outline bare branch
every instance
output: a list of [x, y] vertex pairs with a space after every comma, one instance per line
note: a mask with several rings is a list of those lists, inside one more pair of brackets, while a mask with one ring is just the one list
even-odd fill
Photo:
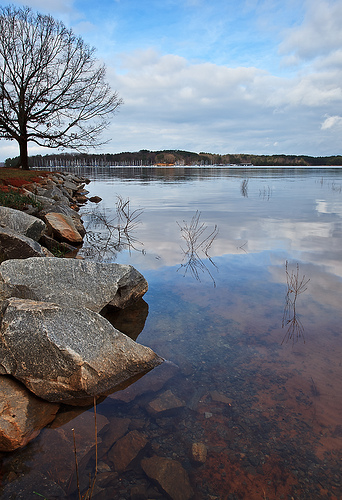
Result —
[[215, 268], [216, 266], [209, 255], [209, 251], [218, 233], [218, 229], [217, 224], [207, 237], [203, 235], [207, 230], [205, 223], [200, 223], [200, 219], [201, 213], [197, 210], [189, 225], [185, 220], [182, 225], [177, 222], [177, 223], [181, 231], [181, 235], [187, 245], [185, 249], [181, 247], [184, 255], [183, 262], [180, 267], [180, 269], [184, 269], [184, 275], [186, 275], [188, 270], [195, 279], [200, 280], [199, 271], [208, 273], [216, 287], [216, 284], [212, 274], [201, 258], [200, 253], [203, 253], [204, 255]]
[[116, 257], [117, 253], [125, 249], [129, 251], [134, 250], [144, 253], [142, 249], [136, 248], [143, 244], [132, 234], [140, 223], [139, 219], [144, 209], [137, 209], [132, 211], [130, 207], [130, 199], [125, 200], [118, 194], [116, 205], [116, 212], [113, 217], [109, 217], [104, 208], [102, 210], [97, 207], [91, 211], [83, 213], [88, 219], [89, 226], [87, 229], [85, 244], [82, 251], [90, 258], [95, 258], [101, 261], [105, 259], [111, 260]]
[[304, 333], [304, 328], [297, 314], [296, 303], [298, 296], [307, 290], [307, 285], [311, 279], [306, 279], [304, 274], [300, 279], [299, 272], [299, 264], [296, 265], [296, 272], [293, 271], [289, 272], [288, 265], [288, 261], [285, 262], [285, 271], [287, 283], [287, 294], [286, 294], [284, 310], [282, 321], [282, 328], [287, 327], [287, 330], [282, 342], [292, 340], [292, 344], [302, 338], [305, 344]]

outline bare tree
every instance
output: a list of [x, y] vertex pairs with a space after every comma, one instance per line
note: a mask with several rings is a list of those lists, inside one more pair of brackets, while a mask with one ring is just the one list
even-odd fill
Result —
[[28, 155], [27, 146], [30, 141], [42, 146], [54, 148], [71, 148], [79, 150], [100, 145], [99, 136], [109, 123], [109, 118], [122, 102], [117, 93], [111, 91], [109, 84], [105, 80], [105, 67], [98, 64], [94, 56], [94, 48], [90, 48], [81, 38], [77, 36], [61, 22], [57, 21], [50, 16], [35, 13], [28, 7], [17, 8], [13, 6], [0, 7], [0, 137], [17, 141], [19, 145], [21, 165], [23, 169], [28, 169]]

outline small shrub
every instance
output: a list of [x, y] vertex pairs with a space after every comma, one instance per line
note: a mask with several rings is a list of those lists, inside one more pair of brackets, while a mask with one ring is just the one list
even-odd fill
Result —
[[64, 258], [67, 253], [67, 249], [61, 245], [57, 245], [50, 249], [50, 250], [53, 255], [58, 258]]

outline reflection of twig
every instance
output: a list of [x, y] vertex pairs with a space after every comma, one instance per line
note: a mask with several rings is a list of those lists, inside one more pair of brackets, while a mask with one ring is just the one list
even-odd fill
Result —
[[116, 213], [114, 217], [110, 218], [104, 209], [102, 211], [97, 207], [90, 212], [83, 214], [88, 217], [88, 225], [85, 240], [87, 244], [83, 246], [83, 251], [88, 257], [102, 260], [105, 258], [115, 258], [117, 253], [128, 247], [129, 252], [133, 249], [137, 251], [136, 244], [143, 245], [132, 234], [140, 222], [139, 218], [143, 211], [142, 209], [131, 211], [129, 199], [125, 200], [120, 196], [117, 196]]
[[315, 397], [319, 397], [320, 395], [320, 393], [312, 377], [311, 378], [311, 387], [310, 387], [312, 395]]
[[248, 242], [247, 240], [245, 243], [238, 247], [236, 248], [242, 250], [246, 253], [248, 253], [246, 249], [244, 248], [245, 246]]
[[202, 252], [214, 267], [217, 267], [209, 255], [209, 251], [212, 244], [218, 233], [217, 224], [208, 236], [203, 236], [208, 227], [204, 223], [200, 223], [200, 212], [196, 211], [195, 215], [192, 218], [190, 224], [183, 220], [183, 226], [176, 222], [180, 228], [182, 237], [186, 243], [186, 249], [182, 249], [184, 256], [185, 263], [181, 264], [180, 268], [184, 268], [184, 275], [189, 271], [195, 279], [199, 280], [199, 271], [206, 272], [209, 274], [213, 281], [216, 287], [215, 281], [211, 273], [200, 257], [199, 252]]
[[287, 286], [287, 291], [282, 322], [282, 328], [287, 327], [287, 331], [282, 342], [292, 340], [292, 344], [302, 338], [305, 344], [304, 333], [304, 328], [296, 313], [296, 302], [299, 295], [307, 290], [307, 285], [310, 279], [305, 280], [305, 274], [299, 279], [299, 264], [296, 265], [296, 272], [293, 271], [289, 272], [288, 267], [288, 263], [286, 260], [285, 267]]
[[243, 197], [248, 197], [248, 185], [249, 179], [244, 179], [241, 184], [241, 193]]
[[332, 186], [331, 187], [332, 191], [339, 192], [340, 194], [342, 190], [342, 186], [337, 184], [334, 183], [336, 182], [332, 182]]
[[259, 192], [259, 196], [263, 198], [263, 199], [267, 199], [267, 202], [270, 199], [271, 195], [271, 190], [270, 186], [267, 186], [267, 190], [265, 186], [263, 188], [263, 192], [260, 188]]

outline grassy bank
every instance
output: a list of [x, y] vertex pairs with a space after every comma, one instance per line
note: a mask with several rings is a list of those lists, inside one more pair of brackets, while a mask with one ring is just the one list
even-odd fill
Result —
[[41, 182], [41, 178], [49, 176], [50, 172], [30, 170], [26, 171], [24, 170], [12, 168], [0, 168], [0, 190], [5, 191], [10, 187], [20, 188], [24, 186], [33, 182]]
[[4, 168], [0, 168], [0, 205], [22, 210], [28, 205], [38, 206], [34, 196], [27, 195], [23, 193], [23, 188], [27, 187], [34, 182], [40, 183], [51, 174], [49, 172], [35, 171], [33, 170], [27, 171], [19, 169]]

